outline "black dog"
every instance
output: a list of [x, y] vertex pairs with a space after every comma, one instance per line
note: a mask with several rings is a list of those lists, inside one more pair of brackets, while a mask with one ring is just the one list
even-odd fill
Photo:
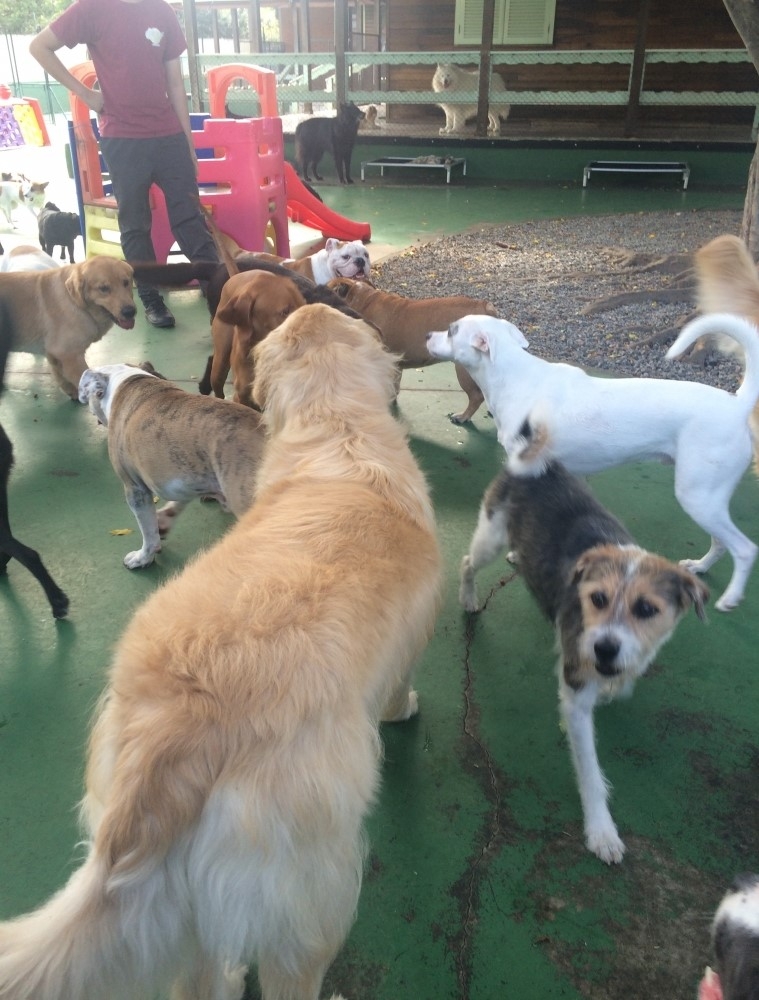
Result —
[[[69, 599], [52, 578], [46, 569], [38, 553], [22, 543], [13, 536], [9, 521], [8, 498], [8, 482], [13, 462], [13, 448], [10, 440], [0, 423], [0, 576], [5, 575], [8, 562], [13, 557], [29, 570], [43, 587], [55, 618], [59, 619], [66, 616], [69, 608]], [[4, 386], [4, 376], [8, 353], [7, 345], [0, 344], [0, 394]], [[4, 317], [0, 315], [0, 328]]]
[[316, 181], [324, 179], [318, 174], [318, 165], [321, 158], [327, 150], [331, 150], [340, 183], [353, 183], [350, 173], [351, 157], [360, 121], [367, 116], [351, 102], [347, 104], [341, 104], [338, 113], [334, 118], [314, 117], [299, 123], [295, 131], [295, 156], [303, 179], [308, 183], [310, 179], [308, 171], [311, 166]]
[[67, 249], [70, 263], [74, 263], [74, 241], [77, 237], [82, 235], [79, 216], [75, 213], [61, 211], [53, 202], [46, 202], [38, 217], [38, 229], [40, 245], [45, 252], [52, 257], [55, 245], [61, 247], [60, 259], [65, 260]]
[[708, 969], [699, 991], [699, 997], [709, 998], [718, 996], [725, 1000], [759, 1000], [759, 877], [755, 874], [746, 874], [737, 877], [718, 908], [712, 927], [713, 948], [716, 962], [716, 971]]

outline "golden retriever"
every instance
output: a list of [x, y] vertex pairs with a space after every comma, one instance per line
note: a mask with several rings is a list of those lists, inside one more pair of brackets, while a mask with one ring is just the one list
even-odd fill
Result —
[[263, 271], [244, 271], [230, 277], [223, 286], [220, 300], [212, 321], [213, 360], [211, 366], [211, 387], [217, 397], [224, 398], [224, 385], [231, 366], [233, 374], [234, 401], [252, 407], [251, 385], [253, 380], [252, 348], [294, 311], [305, 304], [305, 299], [292, 280]]
[[[10, 351], [44, 352], [59, 387], [76, 402], [80, 377], [87, 367], [85, 351], [89, 345], [101, 339], [114, 323], [124, 329], [133, 329], [136, 312], [132, 288], [132, 267], [124, 261], [106, 256], [96, 256], [86, 261], [43, 271], [25, 271], [0, 274], [0, 357], [5, 358]], [[4, 373], [4, 364], [0, 373], [0, 384]]]
[[363, 859], [362, 823], [377, 793], [381, 752], [378, 722], [405, 720], [417, 712], [417, 697], [410, 685], [411, 665], [431, 636], [439, 604], [440, 558], [429, 492], [401, 428], [389, 413], [395, 363], [368, 325], [320, 304], [300, 308], [257, 346], [254, 394], [263, 411], [268, 436], [253, 506], [221, 541], [152, 595], [136, 613], [116, 649], [110, 680], [91, 739], [83, 813], [93, 836], [88, 857], [63, 890], [38, 911], [0, 925], [0, 996], [6, 1000], [121, 1000], [158, 991], [174, 980], [173, 1000], [238, 1000], [248, 962], [256, 962], [263, 1000], [316, 1000], [325, 971], [348, 935], [359, 896]]
[[[695, 264], [697, 279], [697, 297], [700, 310], [705, 313], [716, 312], [736, 314], [747, 318], [759, 328], [759, 273], [752, 257], [744, 242], [736, 236], [724, 234], [715, 238], [698, 250], [695, 255]], [[749, 420], [754, 450], [754, 470], [759, 476], [759, 404], [754, 409]], [[727, 336], [714, 338], [714, 346], [723, 353], [743, 356], [742, 350], [735, 340]]]

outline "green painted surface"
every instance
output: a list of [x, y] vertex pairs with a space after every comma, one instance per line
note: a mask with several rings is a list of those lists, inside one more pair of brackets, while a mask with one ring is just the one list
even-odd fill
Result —
[[[584, 851], [578, 795], [558, 720], [552, 632], [505, 561], [481, 573], [480, 592], [494, 591], [487, 610], [473, 622], [457, 607], [457, 570], [474, 525], [482, 491], [502, 461], [491, 418], [481, 411], [471, 427], [457, 428], [445, 418], [462, 397], [449, 365], [404, 373], [398, 411], [433, 491], [446, 567], [445, 599], [436, 632], [418, 668], [421, 714], [408, 724], [386, 727], [382, 793], [369, 823], [371, 851], [356, 924], [325, 985], [352, 1000], [546, 998], [690, 1000], [708, 954], [708, 919], [727, 881], [738, 871], [756, 867], [759, 850], [759, 749], [756, 735], [759, 574], [753, 574], [743, 606], [727, 617], [711, 609], [707, 626], [687, 618], [629, 701], [598, 709], [599, 757], [614, 787], [612, 808], [630, 853], [620, 867], [608, 868]], [[85, 409], [66, 401], [52, 385], [43, 364], [19, 353], [11, 361], [0, 417], [17, 448], [11, 495], [13, 521], [19, 536], [36, 546], [73, 601], [70, 621], [54, 624], [37, 583], [16, 564], [0, 583], [0, 917], [12, 917], [40, 903], [61, 885], [80, 857], [76, 820], [89, 718], [104, 682], [112, 647], [135, 607], [199, 549], [218, 538], [230, 522], [214, 505], [192, 505], [181, 517], [154, 568], [129, 573], [120, 560], [136, 539], [111, 533], [135, 526], [107, 457], [105, 433]], [[740, 191], [679, 190], [668, 184], [596, 184], [584, 193], [575, 184], [492, 188], [470, 184], [370, 184], [320, 189], [331, 208], [372, 222], [375, 243], [404, 247], [484, 223], [585, 213], [741, 206]], [[673, 558], [700, 553], [707, 541], [675, 503], [671, 468], [643, 464], [594, 476], [593, 487], [643, 544]], [[209, 350], [208, 314], [196, 291], [182, 291], [167, 297], [178, 319], [175, 330], [155, 331], [140, 318], [134, 332], [113, 331], [87, 354], [91, 363], [149, 360], [192, 392]], [[759, 538], [757, 483], [748, 473], [733, 500], [734, 519], [754, 538]], [[724, 588], [731, 566], [723, 559], [708, 577], [715, 594]]]

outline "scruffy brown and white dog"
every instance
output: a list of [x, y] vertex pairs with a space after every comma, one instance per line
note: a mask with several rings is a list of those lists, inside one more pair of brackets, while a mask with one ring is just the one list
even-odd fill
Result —
[[403, 721], [417, 713], [417, 696], [410, 683], [413, 663], [431, 636], [439, 604], [440, 558], [430, 494], [400, 424], [389, 414], [396, 362], [368, 324], [319, 304], [300, 308], [257, 346], [254, 391], [269, 433], [253, 506], [220, 541], [158, 590], [138, 610], [117, 646], [109, 683], [91, 738], [83, 814], [92, 835], [86, 859], [62, 890], [38, 911], [0, 925], [0, 996], [5, 1000], [125, 1000], [168, 993], [176, 1000], [237, 1000], [243, 996], [246, 965], [255, 962], [263, 1000], [317, 1000], [323, 977], [352, 925], [360, 890], [364, 852], [362, 827], [378, 790], [381, 753], [379, 721]]
[[621, 862], [625, 848], [608, 808], [608, 786], [599, 764], [595, 744], [593, 714], [596, 704], [630, 693], [636, 680], [644, 674], [662, 644], [669, 638], [679, 620], [692, 605], [701, 619], [709, 590], [689, 571], [639, 547], [624, 527], [595, 499], [586, 486], [557, 463], [551, 463], [541, 475], [525, 477], [503, 471], [486, 491], [468, 553], [462, 561], [459, 598], [465, 610], [478, 610], [474, 574], [509, 546], [528, 587], [546, 616], [555, 624], [559, 650], [559, 698], [582, 803], [587, 848], [606, 863]]

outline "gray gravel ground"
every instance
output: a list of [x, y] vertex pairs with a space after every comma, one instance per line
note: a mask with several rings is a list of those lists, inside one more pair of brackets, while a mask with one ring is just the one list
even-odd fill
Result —
[[[531, 351], [547, 359], [578, 363], [586, 368], [609, 371], [619, 375], [687, 379], [705, 382], [732, 391], [740, 383], [741, 367], [735, 360], [710, 353], [703, 367], [680, 361], [667, 361], [664, 356], [674, 334], [661, 343], [646, 344], [648, 337], [680, 326], [695, 309], [690, 258], [684, 258], [674, 275], [650, 265], [669, 254], [688, 254], [719, 234], [740, 232], [741, 212], [704, 210], [573, 217], [482, 227], [414, 247], [382, 262], [377, 269], [376, 286], [413, 298], [461, 294], [492, 300], [502, 317], [516, 324], [528, 338]], [[631, 292], [643, 293], [638, 301], [584, 314], [582, 309], [608, 296]], [[662, 301], [662, 291], [678, 295], [677, 288], [683, 289], [680, 301]]]

